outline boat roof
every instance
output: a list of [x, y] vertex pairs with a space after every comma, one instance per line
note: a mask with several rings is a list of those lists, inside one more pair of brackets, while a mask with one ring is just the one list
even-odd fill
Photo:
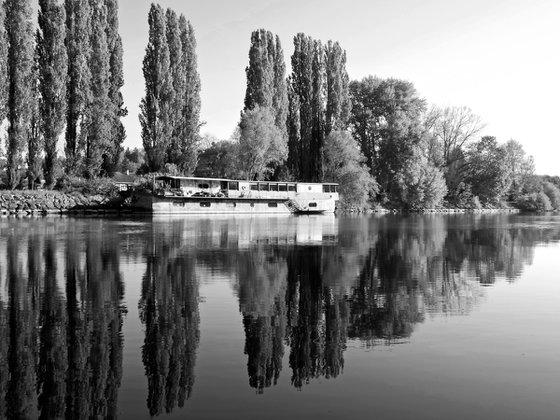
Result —
[[216, 181], [223, 182], [221, 181], [230, 182], [239, 182], [262, 183], [281, 183], [300, 184], [333, 185], [338, 185], [338, 183], [330, 182], [317, 183], [309, 182], [287, 181], [257, 181], [241, 180], [237, 180], [221, 178], [214, 178], [192, 177], [177, 176], [167, 175], [162, 175], [155, 178], [157, 180], [175, 179], [182, 180], [205, 181]]

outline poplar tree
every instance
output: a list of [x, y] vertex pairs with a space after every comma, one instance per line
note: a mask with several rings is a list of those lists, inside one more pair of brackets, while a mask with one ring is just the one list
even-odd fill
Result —
[[106, 157], [104, 164], [104, 171], [109, 174], [113, 174], [119, 162], [123, 149], [122, 145], [126, 137], [126, 132], [121, 119], [128, 114], [128, 110], [124, 105], [124, 100], [121, 90], [124, 85], [123, 62], [123, 49], [121, 37], [119, 33], [118, 0], [106, 0], [107, 8], [107, 41], [109, 53], [109, 98], [111, 103], [110, 114], [110, 119], [111, 131], [110, 140], [107, 146]]
[[179, 169], [185, 174], [189, 175], [193, 173], [196, 167], [198, 158], [198, 145], [200, 141], [200, 131], [201, 123], [200, 119], [201, 99], [200, 94], [201, 84], [197, 66], [196, 41], [194, 29], [189, 21], [188, 22], [182, 14], [179, 19], [179, 27], [181, 36], [182, 56], [182, 70], [180, 74], [183, 81], [181, 85], [185, 90], [181, 92], [182, 98], [180, 102], [181, 110], [180, 122], [178, 126], [178, 131], [179, 147], [181, 152], [180, 158], [176, 163]]
[[169, 52], [169, 75], [172, 87], [169, 100], [171, 102], [170, 107], [169, 122], [172, 128], [172, 132], [167, 151], [166, 162], [170, 163], [177, 164], [181, 157], [182, 152], [180, 145], [180, 130], [179, 126], [182, 114], [182, 103], [184, 99], [186, 81], [184, 75], [184, 60], [182, 48], [181, 32], [179, 26], [179, 20], [175, 11], [171, 9], [166, 9], [166, 39]]
[[83, 150], [85, 142], [84, 138], [87, 133], [85, 129], [85, 112], [88, 104], [91, 100], [90, 84], [91, 74], [88, 61], [90, 53], [91, 11], [89, 0], [65, 0], [66, 18], [66, 45], [68, 58], [67, 101], [67, 111], [65, 141], [66, 171], [71, 174], [76, 173]]
[[286, 69], [282, 47], [279, 37], [263, 29], [259, 29], [251, 34], [251, 44], [249, 52], [249, 64], [246, 69], [247, 85], [245, 99], [245, 111], [252, 109], [257, 105], [261, 107], [272, 107], [275, 115], [275, 123], [282, 133], [286, 136], [286, 124], [288, 109], [288, 98], [285, 73]]
[[5, 18], [8, 43], [8, 60], [7, 64], [9, 89], [8, 94], [7, 114], [8, 118], [7, 171], [8, 185], [13, 189], [19, 185], [21, 178], [21, 170], [31, 116], [31, 104], [33, 83], [29, 82], [33, 79], [34, 51], [34, 35], [30, 0], [7, 0], [5, 4], [6, 12]]
[[[321, 165], [322, 161], [321, 157], [323, 141], [323, 133], [322, 129], [324, 117], [324, 104], [322, 91], [323, 87], [323, 68], [322, 47], [321, 43], [299, 32], [294, 38], [294, 52], [291, 59], [292, 65], [291, 88], [299, 103], [299, 122], [300, 126], [299, 141], [298, 175], [301, 180], [308, 181], [320, 180], [322, 171]], [[293, 138], [289, 141], [294, 144], [295, 140]], [[289, 122], [289, 127], [294, 122]]]
[[6, 109], [8, 93], [8, 82], [7, 84], [8, 77], [7, 68], [8, 46], [8, 40], [6, 32], [5, 19], [5, 8], [4, 1], [0, 0], [0, 126], [6, 116]]
[[269, 32], [263, 29], [253, 31], [251, 38], [251, 44], [249, 52], [249, 65], [246, 69], [247, 85], [245, 99], [245, 106], [244, 110], [252, 110], [257, 104], [261, 107], [272, 107], [274, 72], [273, 63], [271, 59], [273, 54], [269, 54], [269, 40], [273, 35]]
[[284, 58], [284, 54], [279, 37], [276, 34], [275, 41], [275, 45], [273, 61], [274, 76], [273, 85], [273, 95], [272, 106], [275, 111], [275, 119], [277, 127], [281, 130], [282, 133], [286, 133], [287, 128], [288, 102], [288, 95], [286, 77], [286, 66]]
[[108, 144], [111, 137], [111, 103], [109, 96], [110, 75], [109, 70], [109, 54], [106, 29], [107, 25], [107, 8], [104, 0], [89, 0], [92, 14], [90, 43], [91, 47], [91, 53], [88, 61], [91, 74], [91, 101], [88, 105], [86, 115], [87, 133], [85, 147], [85, 162], [84, 173], [87, 178], [95, 178], [100, 175], [103, 161], [109, 149]]
[[[323, 159], [325, 139], [332, 130], [346, 130], [350, 114], [349, 80], [346, 70], [346, 54], [337, 42], [330, 41], [324, 46], [318, 41], [301, 33], [294, 37], [294, 52], [292, 56], [292, 74], [290, 78], [290, 108], [288, 122], [290, 152], [289, 167], [296, 172], [300, 179], [310, 181], [323, 181], [324, 165]], [[295, 129], [299, 125], [299, 136]], [[299, 112], [294, 108], [299, 104]]]
[[343, 130], [347, 128], [350, 115], [349, 78], [346, 69], [346, 53], [340, 46], [338, 42], [329, 41], [325, 47], [326, 67], [326, 86], [327, 90], [326, 95], [326, 106], [325, 129], [327, 137], [332, 130]]
[[148, 165], [151, 171], [159, 171], [164, 168], [169, 140], [172, 134], [172, 128], [170, 117], [172, 86], [169, 70], [170, 65], [169, 48], [167, 43], [166, 34], [165, 14], [161, 6], [152, 4], [149, 13], [149, 38], [143, 63], [143, 72], [145, 80], [145, 96], [142, 100], [140, 106], [141, 111], [139, 116], [142, 129], [142, 138]]
[[325, 76], [325, 63], [322, 43], [319, 41], [315, 41], [313, 47], [312, 74], [313, 74], [312, 91], [312, 102], [311, 100], [312, 110], [310, 148], [310, 168], [311, 172], [309, 177], [310, 181], [319, 182], [323, 180], [324, 169], [323, 160], [323, 153], [325, 138]]
[[39, 107], [41, 118], [41, 133], [43, 138], [45, 155], [44, 170], [45, 181], [48, 186], [52, 186], [55, 181], [58, 139], [64, 128], [64, 118], [66, 111], [67, 52], [65, 46], [65, 38], [66, 34], [65, 25], [66, 16], [64, 8], [57, 0], [39, 0], [39, 6], [37, 40], [37, 54], [40, 101]]
[[288, 95], [287, 133], [288, 137], [288, 153], [287, 166], [290, 174], [293, 179], [299, 179], [300, 163], [299, 165], [300, 155], [299, 153], [301, 145], [301, 138], [300, 103], [298, 95], [295, 92], [290, 78], [287, 79]]

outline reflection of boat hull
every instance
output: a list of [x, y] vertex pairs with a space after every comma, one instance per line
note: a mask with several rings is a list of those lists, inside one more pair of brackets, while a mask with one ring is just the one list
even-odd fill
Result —
[[281, 198], [203, 197], [161, 196], [145, 193], [135, 193], [132, 197], [132, 206], [139, 210], [147, 211], [157, 214], [312, 214], [333, 213], [335, 209], [335, 201], [327, 199], [316, 199], [319, 197], [306, 197], [302, 199], [294, 197], [289, 199]]
[[183, 246], [199, 250], [206, 249], [243, 249], [265, 244], [272, 245], [332, 245], [338, 243], [338, 221], [334, 214], [312, 215], [294, 217], [290, 214], [240, 214], [187, 215], [177, 214], [154, 214], [151, 220], [150, 225], [155, 227], [159, 235], [180, 235]]

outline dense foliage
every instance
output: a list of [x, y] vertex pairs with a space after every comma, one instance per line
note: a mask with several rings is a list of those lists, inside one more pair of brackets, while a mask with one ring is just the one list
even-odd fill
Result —
[[198, 177], [205, 177], [222, 178], [237, 179], [240, 175], [236, 165], [238, 153], [238, 144], [225, 140], [214, 142], [206, 148], [200, 153], [197, 167], [194, 175]]
[[91, 77], [88, 58], [90, 53], [90, 20], [91, 12], [89, 0], [65, 0], [66, 18], [66, 46], [68, 58], [67, 91], [67, 107], [65, 141], [66, 173], [71, 174], [78, 174], [80, 167], [80, 162], [83, 152], [84, 139], [87, 132], [85, 121], [85, 115], [90, 101]]
[[337, 182], [340, 186], [339, 190], [341, 197], [343, 206], [349, 208], [356, 207], [361, 208], [365, 207], [370, 199], [376, 195], [378, 187], [365, 164], [365, 160], [359, 149], [359, 146], [347, 131], [340, 130], [336, 130], [330, 132], [325, 141], [324, 158], [325, 172], [324, 181], [331, 182]]
[[119, 33], [118, 6], [118, 0], [106, 0], [107, 4], [107, 24], [106, 28], [107, 36], [107, 44], [109, 56], [109, 92], [110, 110], [109, 117], [110, 135], [103, 161], [103, 172], [109, 175], [114, 173], [119, 163], [120, 155], [123, 149], [122, 144], [126, 137], [126, 132], [121, 118], [128, 115], [128, 111], [124, 104], [124, 100], [121, 90], [124, 85], [123, 58], [123, 49], [121, 37]]
[[275, 168], [286, 160], [287, 154], [287, 147], [284, 136], [280, 129], [276, 126], [274, 115], [274, 109], [270, 107], [261, 107], [257, 105], [252, 109], [244, 112], [239, 125], [240, 129], [240, 136], [238, 150], [238, 163], [241, 177], [248, 180], [261, 179], [274, 172]]
[[23, 175], [22, 169], [24, 161], [24, 153], [30, 132], [33, 98], [33, 83], [29, 83], [33, 78], [33, 64], [34, 60], [32, 10], [30, 0], [7, 0], [5, 4], [6, 12], [5, 20], [8, 43], [7, 79], [9, 84], [7, 106], [8, 130], [7, 147], [7, 184], [12, 189], [18, 187]]
[[162, 171], [167, 163], [176, 166], [181, 174], [191, 175], [196, 166], [199, 139], [200, 121], [200, 86], [195, 49], [196, 45], [193, 28], [182, 14], [178, 19], [175, 12], [169, 9], [165, 13], [161, 6], [152, 4], [149, 14], [149, 39], [143, 65], [143, 69], [146, 87], [146, 94], [141, 103], [140, 121], [142, 128], [142, 138], [147, 157], [147, 164], [151, 171]]
[[5, 22], [5, 8], [3, 2], [0, 2], [0, 122], [4, 121], [6, 114], [6, 109], [8, 93], [7, 65], [8, 57], [8, 41]]
[[246, 69], [247, 85], [244, 104], [245, 111], [254, 109], [257, 105], [261, 107], [269, 107], [273, 109], [275, 123], [285, 136], [288, 107], [288, 102], [285, 71], [284, 53], [279, 38], [269, 31], [261, 29], [252, 33], [249, 55], [249, 65]]
[[66, 17], [64, 7], [55, 0], [40, 0], [39, 5], [37, 43], [37, 54], [39, 77], [41, 124], [41, 132], [44, 142], [45, 158], [43, 170], [46, 184], [50, 186], [55, 182], [57, 155], [57, 142], [64, 128], [64, 117], [66, 113], [66, 101], [67, 53], [65, 45], [66, 32], [65, 23]]
[[[184, 16], [153, 3], [148, 14], [149, 36], [143, 63], [145, 94], [139, 107], [143, 149], [122, 150], [126, 133], [121, 119], [128, 114], [121, 90], [124, 84], [122, 40], [119, 33], [118, 0], [40, 0], [36, 27], [33, 21], [31, 0], [0, 0], [0, 130], [6, 129], [2, 181], [9, 188], [35, 187], [44, 179], [47, 186], [55, 185], [65, 169], [65, 179], [80, 177], [92, 179], [113, 175], [116, 171], [138, 173], [167, 173], [208, 177], [339, 182], [345, 207], [352, 208], [383, 207], [417, 209], [445, 206], [461, 208], [517, 206], [523, 209], [545, 211], [560, 208], [560, 177], [535, 177], [533, 157], [528, 156], [520, 143], [512, 139], [504, 144], [491, 136], [481, 136], [484, 125], [480, 117], [466, 106], [431, 107], [410, 81], [370, 76], [349, 81], [346, 52], [337, 41], [323, 42], [300, 32], [292, 39], [291, 72], [288, 76], [280, 37], [262, 28], [251, 33], [246, 74], [246, 89], [240, 120], [231, 139], [203, 141], [200, 134], [201, 84], [198, 70], [194, 29]], [[64, 156], [58, 156], [59, 142], [64, 132]]]
[[[23, 179], [27, 176], [29, 188], [34, 188], [44, 180], [46, 186], [52, 187], [64, 168], [67, 174], [94, 178], [111, 174], [118, 168], [125, 132], [120, 118], [126, 115], [121, 90], [123, 83], [122, 42], [118, 33], [118, 0], [38, 0], [37, 26], [33, 21], [32, 5], [30, 0], [17, 1], [7, 0], [0, 3], [0, 127], [7, 127], [6, 147], [5, 184], [12, 189], [23, 187]], [[64, 155], [62, 159], [58, 156], [59, 144], [63, 131], [65, 135]]]

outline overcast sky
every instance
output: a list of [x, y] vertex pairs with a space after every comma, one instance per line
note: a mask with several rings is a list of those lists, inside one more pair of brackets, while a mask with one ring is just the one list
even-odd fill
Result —
[[[560, 174], [560, 135], [558, 129], [560, 118], [560, 23], [560, 0], [384, 0], [161, 0], [160, 4], [184, 14], [194, 27], [198, 44], [197, 52], [202, 85], [202, 119], [207, 122], [202, 131], [227, 139], [236, 126], [243, 103], [250, 34], [254, 29], [264, 28], [280, 35], [289, 71], [289, 58], [293, 50], [292, 36], [301, 31], [323, 41], [337, 40], [348, 53], [347, 69], [351, 80], [370, 75], [401, 78], [414, 83], [421, 96], [438, 105], [467, 105], [487, 123], [485, 134], [494, 135], [504, 142], [512, 138], [519, 140], [536, 161], [538, 173]], [[141, 146], [138, 105], [145, 89], [141, 67], [147, 39], [147, 15], [151, 1], [145, 0], [120, 0], [120, 22], [125, 54], [125, 86], [123, 91], [129, 114], [125, 121], [128, 136], [126, 146]]]

